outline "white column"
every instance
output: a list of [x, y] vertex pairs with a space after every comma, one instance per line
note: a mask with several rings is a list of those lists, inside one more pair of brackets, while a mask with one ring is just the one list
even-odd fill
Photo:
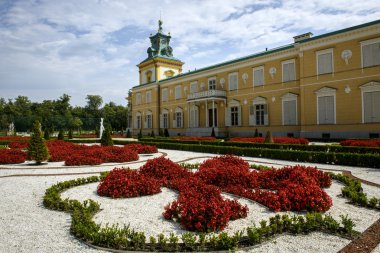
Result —
[[206, 111], [205, 118], [206, 120], [205, 127], [208, 127], [208, 103], [206, 99], [205, 104], [206, 104], [205, 107], [205, 113]]
[[214, 108], [215, 108], [214, 104], [214, 100], [212, 100], [212, 127], [215, 127], [215, 121]]

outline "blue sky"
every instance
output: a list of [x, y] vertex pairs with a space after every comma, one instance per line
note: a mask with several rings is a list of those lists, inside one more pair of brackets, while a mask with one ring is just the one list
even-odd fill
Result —
[[309, 31], [317, 35], [375, 20], [380, 16], [380, 0], [367, 0], [363, 1], [351, 0], [262, 0], [258, 1], [252, 0], [164, 0], [158, 1], [146, 0], [0, 0], [0, 97], [11, 99], [21, 95], [27, 96], [33, 101], [42, 101], [46, 99], [58, 99], [63, 93], [70, 94], [72, 105], [85, 105], [86, 94], [102, 95], [104, 102], [113, 101], [118, 104], [126, 105], [126, 97], [129, 89], [138, 84], [138, 70], [136, 65], [147, 57], [146, 50], [150, 45], [148, 35], [157, 31], [157, 22], [161, 14], [165, 34], [170, 31], [174, 56], [185, 62], [184, 72], [276, 47], [292, 43], [292, 37]]

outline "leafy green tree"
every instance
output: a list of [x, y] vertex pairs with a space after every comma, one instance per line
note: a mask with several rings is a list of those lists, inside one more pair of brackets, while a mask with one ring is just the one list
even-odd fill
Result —
[[73, 131], [70, 129], [68, 133], [68, 139], [73, 139]]
[[105, 129], [105, 130], [102, 135], [101, 140], [100, 139], [101, 146], [112, 146], [113, 144], [113, 142], [111, 134], [111, 127], [109, 126], [108, 125]]
[[49, 158], [49, 152], [43, 138], [42, 139], [41, 125], [38, 120], [34, 123], [32, 135], [30, 140], [28, 150], [27, 148], [28, 158], [30, 160], [35, 160], [36, 164], [39, 165], [44, 161], [48, 160]]
[[43, 139], [44, 138], [46, 140], [50, 140], [50, 133], [48, 128], [45, 128], [44, 133]]

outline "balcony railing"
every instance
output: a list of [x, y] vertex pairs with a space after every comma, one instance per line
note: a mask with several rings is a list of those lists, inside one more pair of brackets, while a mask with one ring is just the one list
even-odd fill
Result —
[[190, 94], [187, 96], [187, 100], [195, 100], [209, 98], [221, 98], [225, 99], [226, 97], [226, 91], [220, 90], [206, 90], [208, 91], [204, 91]]

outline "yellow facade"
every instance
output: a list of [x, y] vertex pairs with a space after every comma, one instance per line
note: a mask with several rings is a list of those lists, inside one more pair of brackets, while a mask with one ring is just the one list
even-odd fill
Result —
[[380, 20], [315, 37], [306, 34], [300, 39], [296, 38], [293, 44], [186, 73], [181, 73], [183, 62], [158, 55], [139, 64], [140, 84], [132, 89], [132, 127], [134, 135], [140, 131], [145, 135], [154, 131], [156, 135], [165, 128], [173, 135], [210, 136], [213, 127], [217, 136], [253, 136], [255, 130], [262, 134], [271, 131], [274, 136], [296, 136], [315, 138], [328, 137], [332, 138], [377, 137], [380, 133]]

